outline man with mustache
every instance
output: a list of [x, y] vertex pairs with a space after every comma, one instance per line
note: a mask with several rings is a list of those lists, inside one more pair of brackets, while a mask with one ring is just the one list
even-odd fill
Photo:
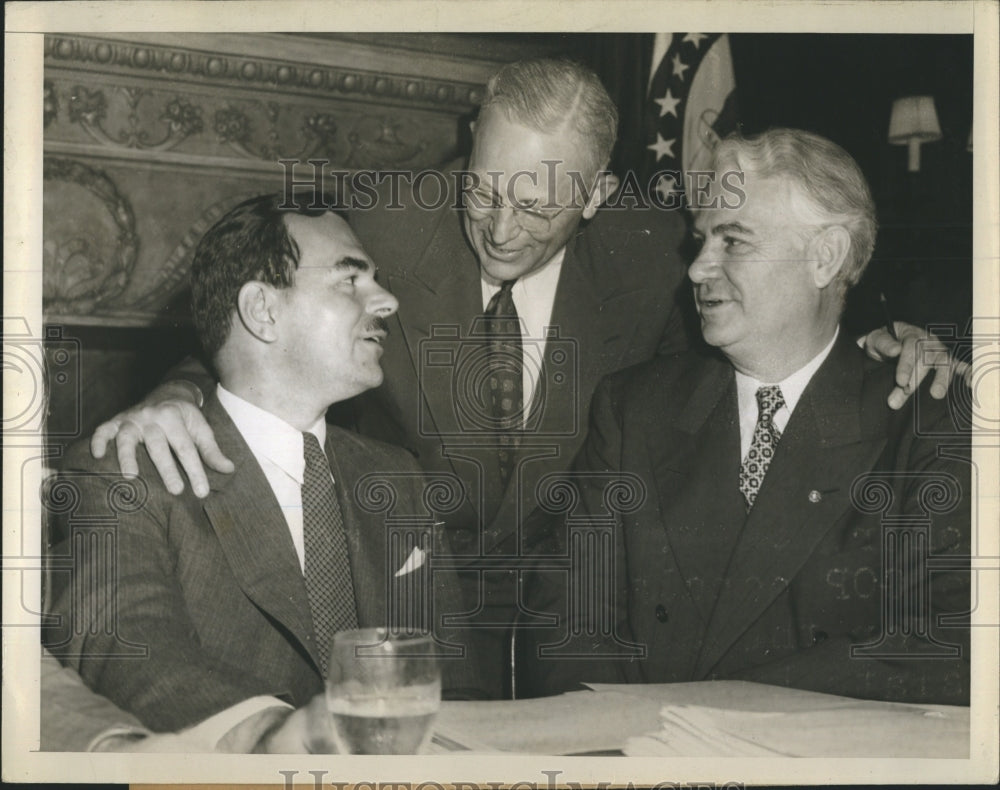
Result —
[[[376, 268], [343, 217], [332, 211], [286, 210], [281, 195], [265, 195], [237, 205], [207, 232], [197, 248], [192, 267], [192, 313], [200, 340], [219, 377], [204, 406], [205, 419], [234, 467], [232, 474], [209, 473], [207, 497], [169, 494], [146, 454], [139, 455], [138, 480], [121, 481], [115, 461], [93, 462], [85, 446], [74, 449], [62, 467], [62, 483], [76, 486], [79, 498], [67, 538], [76, 566], [53, 606], [60, 620], [47, 636], [48, 647], [95, 689], [155, 731], [176, 731], [246, 700], [237, 713], [256, 707], [274, 708], [275, 696], [299, 708], [322, 691], [333, 633], [362, 626], [432, 631], [453, 644], [456, 640], [436, 630], [445, 612], [461, 612], [455, 576], [429, 566], [442, 545], [418, 525], [412, 535], [390, 536], [385, 514], [364, 497], [365, 474], [387, 480], [394, 490], [393, 514], [426, 516], [422, 473], [406, 451], [325, 424], [329, 406], [379, 384], [387, 319], [397, 310], [397, 300], [376, 282]], [[444, 689], [457, 696], [476, 692], [474, 662], [448, 658], [444, 663]], [[110, 572], [103, 552], [83, 552], [89, 539], [86, 516], [111, 518], [114, 529]]]
[[[534, 694], [557, 693], [589, 681], [664, 683], [721, 679], [741, 679], [864, 698], [967, 705], [969, 696], [969, 630], [961, 622], [970, 605], [969, 571], [971, 490], [967, 434], [953, 424], [947, 404], [922, 393], [898, 412], [885, 403], [894, 384], [892, 367], [870, 360], [838, 326], [847, 290], [859, 281], [873, 251], [876, 231], [874, 205], [863, 175], [854, 160], [834, 143], [808, 132], [776, 128], [753, 138], [728, 137], [716, 148], [715, 173], [739, 175], [746, 200], [736, 206], [716, 189], [706, 208], [695, 212], [695, 231], [702, 248], [689, 269], [704, 339], [719, 355], [682, 354], [645, 363], [605, 379], [595, 394], [589, 435], [570, 476], [581, 499], [564, 531], [578, 559], [575, 578], [554, 571], [537, 574], [533, 608], [561, 616], [559, 629], [530, 632], [530, 686]], [[575, 524], [609, 525], [586, 545]], [[614, 486], [627, 486], [634, 496], [607, 496]], [[587, 590], [604, 592], [595, 606], [581, 596]], [[614, 544], [603, 558], [593, 548]]]
[[[495, 642], [488, 673], [496, 696], [509, 691], [506, 636], [518, 612], [527, 624], [519, 585], [526, 555], [546, 538], [537, 507], [537, 486], [547, 475], [564, 471], [582, 444], [591, 395], [603, 375], [688, 346], [682, 314], [683, 268], [678, 250], [685, 232], [681, 212], [602, 207], [618, 190], [618, 177], [606, 170], [617, 135], [618, 111], [595, 73], [573, 62], [544, 59], [510, 63], [490, 79], [474, 131], [469, 163], [453, 163], [471, 177], [463, 184], [447, 178], [455, 192], [430, 211], [402, 186], [397, 196], [387, 187], [370, 210], [352, 211], [351, 224], [384, 273], [386, 285], [401, 303], [384, 356], [385, 384], [352, 401], [354, 423], [361, 433], [409, 448], [424, 469], [459, 479], [465, 494], [461, 507], [446, 517], [452, 547], [471, 567], [466, 576], [481, 604], [471, 622]], [[200, 496], [207, 490], [201, 459], [220, 472], [230, 468], [192, 402], [192, 388], [176, 380], [94, 432], [93, 451], [102, 455], [107, 441], [119, 431], [117, 449], [123, 471], [132, 471], [135, 444], [144, 442], [171, 492], [185, 487], [172, 450]], [[495, 347], [509, 406], [488, 391], [491, 349]], [[173, 375], [203, 385], [209, 377], [188, 365]], [[492, 325], [514, 329], [494, 346], [487, 328]], [[900, 382], [908, 381], [914, 356], [900, 361]], [[899, 346], [882, 330], [880, 347], [899, 354]], [[892, 396], [897, 407], [906, 397], [899, 388]]]

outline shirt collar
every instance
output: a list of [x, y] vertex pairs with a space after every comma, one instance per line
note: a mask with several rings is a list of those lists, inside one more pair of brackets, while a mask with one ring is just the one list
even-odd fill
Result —
[[[518, 278], [512, 290], [515, 295], [519, 294], [529, 298], [539, 298], [547, 294], [553, 294], [557, 285], [566, 251], [565, 245], [543, 265], [523, 276]], [[481, 280], [485, 302], [500, 288], [500, 284], [481, 271]]]
[[[777, 384], [781, 390], [784, 401], [789, 413], [793, 412], [806, 387], [813, 376], [831, 352], [839, 334], [839, 325], [831, 340], [822, 350], [805, 365]], [[748, 405], [753, 404], [756, 410], [756, 391], [765, 383], [735, 370], [738, 392], [738, 403]]]
[[[301, 485], [304, 477], [304, 451], [302, 433], [280, 418], [232, 393], [219, 384], [217, 388], [218, 400], [231, 418], [253, 454], [258, 460], [266, 458]], [[325, 417], [321, 418], [307, 430], [318, 438], [320, 446], [324, 448], [326, 432]]]

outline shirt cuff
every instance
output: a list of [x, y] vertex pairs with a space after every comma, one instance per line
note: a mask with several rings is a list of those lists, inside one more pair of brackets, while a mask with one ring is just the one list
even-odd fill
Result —
[[98, 751], [101, 744], [107, 740], [114, 737], [127, 737], [137, 740], [141, 740], [151, 734], [148, 730], [138, 727], [127, 725], [120, 725], [103, 731], [90, 741], [85, 750], [91, 752]]
[[279, 707], [293, 710], [292, 706], [273, 696], [257, 696], [238, 703], [212, 716], [184, 731], [185, 738], [191, 738], [211, 749], [216, 749], [220, 741], [234, 728], [248, 719], [264, 710]]

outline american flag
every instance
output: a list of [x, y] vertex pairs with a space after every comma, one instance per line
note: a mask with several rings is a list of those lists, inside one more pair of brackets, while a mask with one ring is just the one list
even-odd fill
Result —
[[656, 33], [650, 79], [647, 115], [647, 172], [670, 171], [677, 173], [679, 178], [663, 173], [655, 183], [655, 190], [664, 201], [670, 201], [672, 192], [684, 190], [683, 172], [706, 170], [717, 141], [735, 129], [738, 118], [734, 75], [728, 34], [684, 33]]

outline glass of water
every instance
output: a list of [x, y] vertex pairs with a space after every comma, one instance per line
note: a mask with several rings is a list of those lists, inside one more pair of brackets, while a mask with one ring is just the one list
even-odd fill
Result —
[[431, 735], [433, 721], [440, 706], [441, 688], [440, 668], [435, 655], [435, 646], [430, 636], [395, 634], [382, 627], [339, 632], [334, 636], [326, 687], [327, 704], [332, 717], [334, 738], [339, 752], [347, 754], [417, 754], [425, 747]]

